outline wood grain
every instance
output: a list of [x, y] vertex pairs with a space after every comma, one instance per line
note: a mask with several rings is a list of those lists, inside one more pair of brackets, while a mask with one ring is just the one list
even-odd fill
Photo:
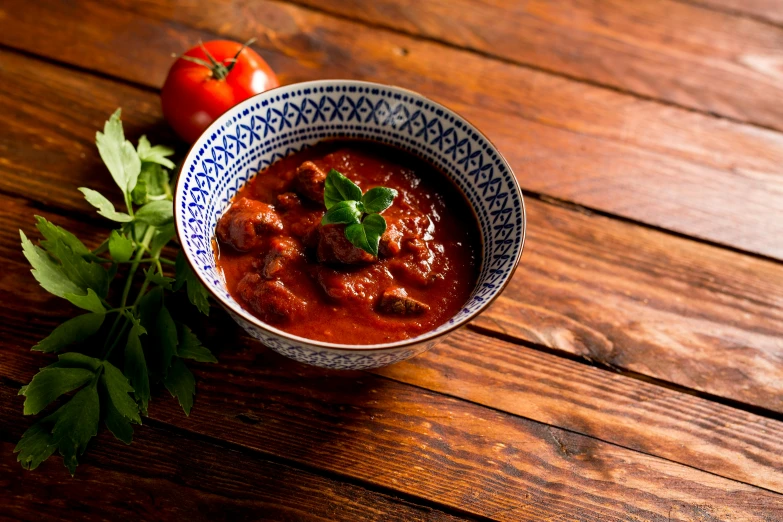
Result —
[[[783, 451], [783, 423], [748, 413], [665, 388], [487, 337], [462, 329], [428, 355], [378, 371], [381, 375], [422, 388], [459, 397], [503, 411], [600, 439], [695, 468], [783, 493], [783, 472], [779, 456]], [[41, 356], [27, 353], [28, 347], [36, 342], [71, 312], [66, 304], [40, 291], [26, 292], [31, 282], [26, 263], [20, 256], [13, 231], [24, 224], [30, 209], [24, 201], [13, 200], [0, 215], [0, 230], [10, 231], [0, 236], [0, 256], [8, 260], [4, 279], [0, 279], [0, 304], [1, 336], [15, 341], [16, 357], [27, 359], [31, 368]], [[220, 331], [235, 333], [237, 329], [216, 307], [211, 318]], [[55, 215], [45, 215], [69, 229], [81, 226], [78, 221]], [[95, 229], [81, 227], [88, 238], [96, 233]], [[12, 299], [13, 295], [27, 295], [24, 302]], [[245, 347], [250, 340], [243, 339], [239, 343]]]
[[[558, 2], [499, 0], [480, 2], [473, 0], [439, 0], [426, 2], [386, 0], [367, 3], [360, 0], [294, 0], [295, 3], [410, 34], [430, 38], [516, 62], [709, 113], [783, 129], [783, 110], [777, 102], [783, 94], [781, 80], [783, 29], [674, 0], [650, 0], [630, 2], [622, 0], [567, 0]], [[744, 9], [781, 14], [780, 2], [762, 2], [776, 6], [751, 5]], [[714, 0], [717, 4], [746, 3], [742, 0]]]
[[34, 521], [49, 520], [301, 520], [451, 521], [464, 519], [443, 512], [264, 459], [250, 452], [242, 452], [199, 440], [183, 432], [150, 425], [136, 428], [133, 446], [129, 448], [104, 430], [91, 445], [74, 478], [70, 476], [59, 457], [51, 458], [33, 472], [22, 470], [13, 453], [14, 445], [32, 419], [20, 419], [20, 402], [15, 389], [0, 383], [0, 503], [3, 507], [3, 518]]
[[[286, 82], [326, 77], [350, 77], [393, 83], [417, 90], [453, 107], [484, 130], [511, 162], [524, 189], [764, 255], [783, 258], [783, 208], [783, 134], [717, 119], [576, 82], [418, 39], [366, 26], [293, 6], [267, 2], [241, 3], [225, 0], [206, 9], [191, 3], [156, 2], [124, 3], [134, 13], [83, 1], [46, 7], [10, 0], [0, 42], [153, 87], [160, 87], [169, 62], [160, 58], [198, 38], [260, 36], [260, 50]], [[81, 21], [58, 35], [46, 24], [77, 17]], [[132, 41], [145, 41], [144, 54], [124, 52]], [[94, 53], [104, 56], [99, 60], [89, 59]]]
[[783, 25], [783, 4], [778, 0], [687, 0], [687, 3], [691, 3], [733, 14], [740, 15], [744, 15], [774, 24]]
[[[783, 269], [778, 265], [609, 219], [532, 200], [528, 202], [529, 233], [521, 267], [502, 297], [475, 323], [497, 332], [583, 356], [614, 367], [635, 371], [652, 377], [783, 413], [783, 367], [778, 363], [783, 335]], [[0, 54], [6, 67], [0, 74], [0, 93], [18, 101], [13, 104], [18, 125], [8, 118], [8, 147], [0, 164], [0, 188], [10, 193], [94, 216], [75, 188], [86, 185], [102, 189], [108, 196], [115, 193], [90, 143], [102, 120], [122, 102], [129, 137], [160, 128], [160, 115], [155, 95], [44, 64], [28, 65], [28, 61], [10, 54]], [[69, 102], [63, 105], [47, 99], [47, 85], [56, 78]], [[23, 96], [14, 86], [17, 77], [26, 77]], [[70, 125], [81, 113], [94, 124]]]
[[[501, 520], [540, 520], [555, 516], [594, 521], [659, 520], [725, 519], [760, 520], [783, 516], [783, 496], [547, 425], [520, 418], [371, 375], [321, 370], [301, 365], [258, 347], [251, 339], [228, 336], [229, 317], [211, 317], [209, 331], [202, 333], [206, 343], [219, 350], [220, 365], [195, 365], [198, 384], [197, 402], [190, 417], [185, 417], [176, 402], [159, 394], [150, 406], [150, 418], [195, 434], [221, 440], [245, 449], [359, 480], [373, 487], [388, 488], [480, 516]], [[32, 354], [16, 355], [0, 368], [1, 376], [21, 383], [44, 358]], [[132, 455], [137, 448], [127, 448], [124, 453]]]

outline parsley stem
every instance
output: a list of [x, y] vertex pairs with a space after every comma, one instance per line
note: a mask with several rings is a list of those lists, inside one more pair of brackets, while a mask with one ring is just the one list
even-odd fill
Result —
[[[125, 286], [123, 290], [120, 306], [119, 308], [126, 308], [127, 301], [133, 281], [134, 276], [141, 261], [144, 251], [148, 246], [155, 232], [155, 227], [149, 226], [146, 231], [141, 244], [142, 248], [139, 249], [134, 259], [128, 274]], [[128, 319], [123, 314], [119, 314], [116, 318], [111, 328], [107, 337], [107, 343], [114, 333], [118, 325], [121, 318], [125, 317], [127, 325]], [[118, 339], [121, 336], [122, 330], [114, 340], [113, 344], [109, 349], [106, 356], [103, 357], [104, 360], [111, 352]], [[123, 330], [126, 327], [123, 324]]]
[[122, 327], [114, 339], [111, 345], [106, 353], [102, 358], [102, 360], [107, 360], [110, 355], [125, 332], [126, 329], [132, 322], [126, 315], [122, 314], [123, 317], [125, 317], [125, 321]]

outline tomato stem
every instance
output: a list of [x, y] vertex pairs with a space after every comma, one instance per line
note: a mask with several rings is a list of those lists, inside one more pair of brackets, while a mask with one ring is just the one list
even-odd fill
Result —
[[239, 56], [247, 47], [256, 41], [256, 38], [252, 38], [244, 43], [234, 56], [233, 58], [225, 59], [219, 63], [207, 49], [200, 39], [199, 45], [209, 60], [209, 62], [200, 58], [186, 55], [179, 56], [182, 59], [207, 67], [211, 72], [214, 79], [223, 81], [235, 66]]

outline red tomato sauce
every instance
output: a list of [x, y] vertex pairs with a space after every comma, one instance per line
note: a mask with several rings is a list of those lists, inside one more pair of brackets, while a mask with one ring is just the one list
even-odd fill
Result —
[[[280, 160], [259, 174], [237, 193], [230, 207], [218, 221], [215, 244], [217, 264], [233, 297], [255, 316], [280, 329], [305, 338], [342, 344], [374, 344], [398, 341], [420, 335], [446, 322], [465, 304], [476, 283], [482, 253], [477, 221], [465, 198], [445, 175], [429, 164], [401, 150], [371, 141], [326, 141]], [[345, 238], [344, 225], [319, 225], [326, 210], [323, 202], [324, 178], [334, 168], [358, 185], [364, 192], [379, 185], [399, 191], [391, 207], [382, 213], [387, 223], [377, 258], [354, 246]]]

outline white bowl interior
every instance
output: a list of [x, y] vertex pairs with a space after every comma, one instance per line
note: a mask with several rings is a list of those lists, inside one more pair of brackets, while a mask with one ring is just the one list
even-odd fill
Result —
[[[525, 236], [525, 217], [524, 204], [512, 171], [502, 156], [480, 132], [454, 112], [420, 95], [400, 88], [365, 82], [342, 80], [327, 80], [290, 85], [260, 94], [238, 105], [219, 118], [194, 145], [183, 163], [175, 198], [175, 218], [184, 253], [202, 281], [230, 311], [269, 333], [318, 346], [347, 349], [386, 348], [427, 340], [472, 318], [504, 287], [519, 260]], [[264, 323], [245, 310], [229, 294], [222, 276], [217, 269], [211, 243], [217, 221], [237, 191], [259, 172], [281, 158], [325, 139], [338, 137], [369, 139], [399, 147], [429, 161], [452, 179], [469, 201], [478, 219], [483, 247], [482, 263], [476, 288], [462, 310], [443, 325], [414, 339], [381, 345], [339, 345], [298, 338]]]

